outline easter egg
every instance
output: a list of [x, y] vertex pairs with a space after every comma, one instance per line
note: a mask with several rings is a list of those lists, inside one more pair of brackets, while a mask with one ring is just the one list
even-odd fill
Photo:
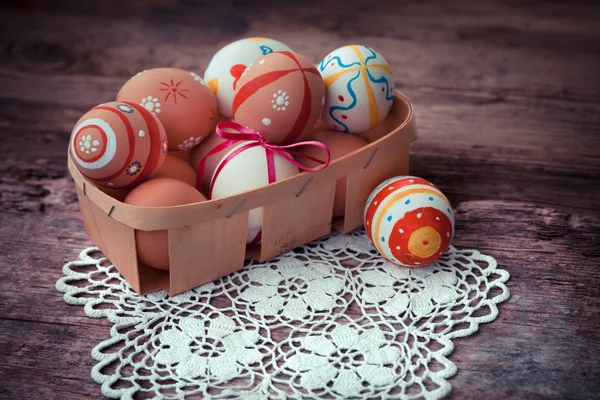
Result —
[[214, 128], [216, 124], [217, 112], [216, 100], [211, 90], [203, 84], [202, 80], [196, 73], [174, 68], [158, 68], [144, 71], [133, 77], [122, 87], [116, 100], [133, 102], [139, 104], [158, 117], [164, 126], [168, 136], [169, 151], [180, 151], [189, 149], [200, 143]]
[[428, 181], [420, 178], [409, 176], [391, 178], [384, 182], [375, 189], [368, 199], [365, 210], [365, 227], [367, 235], [379, 253], [387, 259], [396, 264], [409, 267], [421, 267], [436, 261], [449, 248], [454, 232], [454, 217], [450, 203], [441, 191]]
[[228, 151], [233, 143], [229, 144], [229, 141], [220, 137], [215, 133], [211, 133], [206, 140], [201, 143], [192, 150], [190, 156], [190, 162], [192, 166], [201, 176], [197, 178], [196, 188], [204, 190], [203, 191], [208, 194], [212, 177], [219, 162]]
[[234, 119], [237, 123], [247, 126], [258, 132], [269, 142], [286, 144], [293, 143], [303, 134], [312, 131], [322, 112], [325, 99], [325, 88], [320, 73], [306, 57], [289, 51], [275, 52], [261, 57], [250, 66], [242, 76], [236, 86], [232, 108]]
[[339, 48], [333, 51], [322, 60], [319, 66], [326, 88], [327, 95], [322, 119], [332, 129], [344, 132], [361, 133], [373, 128], [385, 119], [393, 103], [395, 83], [390, 66], [382, 56], [369, 47], [357, 45], [352, 45]]
[[292, 51], [289, 47], [278, 41], [267, 38], [254, 37], [238, 40], [227, 45], [219, 50], [212, 58], [205, 72], [204, 78], [206, 83], [213, 91], [217, 99], [219, 113], [227, 117], [232, 117], [232, 105], [235, 87], [241, 76], [247, 67], [260, 57], [278, 51]]
[[[322, 132], [315, 135], [311, 136], [310, 140], [314, 140], [323, 143], [329, 148], [331, 156], [331, 162], [367, 145], [368, 143], [362, 139], [353, 135], [349, 135], [335, 131], [329, 132]], [[342, 217], [345, 213], [346, 191], [347, 184], [345, 177], [337, 180], [334, 200], [333, 217]], [[304, 146], [299, 151], [304, 154], [320, 160], [323, 158], [323, 150], [314, 146]], [[300, 157], [296, 160], [309, 167], [313, 168], [320, 165], [318, 162]]]
[[167, 151], [167, 140], [164, 128], [158, 119], [143, 107], [137, 104], [123, 101], [103, 104], [92, 109], [82, 116], [73, 129], [70, 140], [69, 148], [74, 164], [81, 174], [94, 184], [112, 189], [122, 188], [126, 189], [131, 188], [147, 179], [155, 170], [159, 169], [164, 161]]
[[[268, 184], [288, 178], [299, 173], [298, 168], [281, 156], [266, 149], [254, 141], [241, 141], [233, 145], [218, 164], [211, 181], [209, 192], [209, 199], [219, 199], [268, 185]], [[247, 244], [256, 245], [260, 243], [262, 228], [262, 208], [250, 210], [248, 221]]]
[[[179, 180], [167, 178], [155, 178], [147, 181], [141, 184], [130, 192], [125, 199], [124, 203], [137, 206], [146, 207], [167, 207], [200, 202], [205, 201], [205, 197], [192, 186]], [[168, 231], [144, 231], [136, 230], [135, 235], [138, 260], [151, 267], [159, 269], [169, 270]]]
[[176, 179], [189, 184], [194, 188], [196, 185], [196, 171], [186, 162], [168, 153], [163, 164], [152, 176], [152, 178], [169, 178]]

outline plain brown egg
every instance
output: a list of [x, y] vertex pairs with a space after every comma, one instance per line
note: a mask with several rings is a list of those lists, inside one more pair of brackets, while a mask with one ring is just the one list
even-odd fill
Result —
[[196, 171], [186, 162], [170, 154], [165, 157], [165, 161], [161, 168], [152, 176], [155, 178], [170, 178], [182, 181], [196, 188]]
[[[331, 162], [367, 145], [366, 141], [354, 135], [335, 131], [328, 131], [319, 133], [311, 136], [309, 140], [313, 140], [321, 142], [328, 146], [331, 154]], [[344, 215], [345, 211], [346, 188], [347, 186], [345, 178], [339, 178], [336, 184], [336, 189], [334, 201], [333, 216], [340, 217]], [[323, 150], [314, 146], [305, 146], [300, 151], [305, 154], [318, 159], [323, 159]], [[320, 163], [304, 158], [296, 158], [299, 162], [310, 167], [316, 167]]]
[[329, 131], [329, 129], [327, 125], [320, 119], [316, 122], [316, 123], [312, 130], [312, 134], [310, 135], [314, 136], [315, 134], [324, 132]]
[[[168, 178], [155, 178], [142, 183], [131, 191], [124, 201], [127, 204], [145, 207], [167, 207], [206, 201], [206, 198], [192, 186], [179, 180]], [[169, 270], [168, 231], [135, 231], [138, 260], [151, 267], [165, 270]]]
[[172, 151], [168, 152], [168, 154], [184, 161], [187, 163], [189, 163], [189, 157], [191, 150], [192, 149], [186, 149], [188, 150], [178, 151]]
[[100, 186], [96, 186], [98, 189], [111, 197], [121, 202], [123, 202], [123, 201], [130, 191], [131, 190], [125, 189], [120, 189], [122, 188], [116, 189], [108, 188]]

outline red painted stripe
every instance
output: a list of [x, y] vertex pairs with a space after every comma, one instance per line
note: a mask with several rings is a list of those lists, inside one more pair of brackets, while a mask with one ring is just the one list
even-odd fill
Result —
[[303, 68], [299, 61], [293, 52], [287, 51], [281, 51], [279, 53], [288, 57], [297, 65], [299, 69], [303, 69]]
[[306, 127], [311, 114], [312, 108], [312, 96], [311, 89], [308, 82], [306, 75], [302, 72], [304, 83], [304, 94], [302, 104], [298, 115], [294, 124], [290, 129], [285, 137], [282, 142], [282, 144], [289, 144], [294, 142], [302, 133]]
[[309, 68], [303, 68], [295, 54], [289, 51], [284, 51], [280, 53], [290, 58], [298, 67], [302, 75], [304, 82], [304, 93], [302, 105], [298, 116], [294, 124], [289, 131], [282, 142], [282, 144], [288, 144], [294, 142], [301, 134], [306, 127], [307, 124], [310, 117], [312, 105], [312, 95], [308, 79], [305, 72], [317, 73], [320, 77], [320, 74], [317, 69], [313, 67]]
[[[75, 137], [74, 139], [77, 140], [77, 136], [83, 131], [87, 129], [91, 129], [93, 128], [100, 132], [102, 139], [104, 142], [104, 147], [100, 153], [96, 156], [90, 159], [85, 161], [87, 163], [92, 163], [98, 160], [105, 154], [107, 147], [107, 136], [103, 129], [100, 126], [96, 125], [87, 125], [82, 128], [78, 131], [76, 132]], [[75, 149], [76, 153], [80, 153], [79, 152], [76, 147]], [[72, 146], [75, 146], [74, 142]], [[81, 147], [82, 146], [77, 146], [77, 147]]]
[[117, 115], [125, 126], [127, 131], [129, 146], [129, 152], [125, 162], [121, 169], [115, 173], [107, 177], [93, 180], [102, 182], [110, 180], [122, 174], [125, 170], [130, 164], [132, 160], [135, 148], [135, 139], [133, 129], [130, 122], [126, 116], [121, 112], [114, 108], [103, 106], [99, 106], [94, 108], [94, 110], [103, 110], [112, 112]]
[[199, 161], [197, 168], [196, 187], [200, 192], [203, 187], [203, 178], [204, 172], [206, 165], [206, 163], [209, 157], [216, 154], [225, 149], [238, 142], [233, 140], [232, 140], [228, 140], [223, 142], [216, 146], [203, 158]]
[[262, 237], [262, 228], [249, 243], [246, 244], [249, 246], [256, 246], [259, 244], [260, 244]]
[[280, 51], [282, 52], [278, 52], [292, 59], [297, 65], [299, 69], [305, 72], [308, 72], [321, 76], [321, 75], [317, 68], [311, 65], [311, 67], [302, 67], [302, 66], [294, 53], [289, 51]]
[[[386, 186], [380, 190], [378, 194], [373, 198], [369, 204], [365, 218], [365, 223], [368, 221], [371, 225], [366, 227], [367, 235], [371, 240], [371, 235], [372, 225], [374, 223], [373, 218], [377, 211], [379, 206], [382, 204], [386, 197], [394, 193], [400, 188], [411, 185], [424, 185], [431, 186], [438, 190], [437, 188], [424, 179], [413, 177], [405, 177], [391, 182]], [[409, 182], [409, 180], [413, 180], [413, 182]]]
[[219, 175], [222, 170], [229, 161], [242, 152], [250, 148], [255, 147], [261, 145], [257, 142], [251, 142], [236, 149], [232, 152], [227, 155], [219, 164], [211, 180], [209, 192], [209, 199], [211, 199], [214, 186], [215, 182]]
[[159, 124], [158, 120], [152, 116], [151, 112], [140, 105], [130, 102], [123, 102], [137, 110], [141, 114], [145, 121], [149, 131], [150, 143], [150, 152], [145, 165], [142, 166], [142, 170], [127, 187], [134, 186], [134, 185], [147, 179], [155, 170], [160, 160], [162, 152], [162, 147], [161, 129], [158, 124]]
[[321, 77], [321, 75], [317, 68], [313, 67], [309, 67], [311, 68], [302, 68], [302, 71], [310, 73], [312, 73]]
[[297, 69], [273, 71], [259, 76], [248, 82], [240, 88], [234, 98], [232, 109], [234, 117], [237, 110], [249, 97], [262, 88], [267, 85], [274, 82], [290, 73], [298, 71]]

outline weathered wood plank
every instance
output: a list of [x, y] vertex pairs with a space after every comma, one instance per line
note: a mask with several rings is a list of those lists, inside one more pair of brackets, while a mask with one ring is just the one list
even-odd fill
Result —
[[[451, 358], [460, 365], [458, 374], [452, 381], [456, 398], [552, 396], [588, 398], [600, 388], [596, 382], [600, 337], [600, 322], [597, 317], [600, 306], [600, 272], [595, 267], [600, 256], [600, 218], [561, 212], [533, 205], [492, 201], [463, 202], [457, 209], [457, 232], [455, 244], [460, 247], [476, 248], [497, 258], [502, 268], [508, 269], [512, 276], [508, 284], [512, 294], [511, 300], [501, 306], [501, 316], [490, 326], [483, 326], [477, 335], [457, 341], [457, 348]], [[12, 280], [19, 290], [4, 288], [0, 306], [0, 322], [11, 325], [0, 336], [0, 349], [6, 356], [1, 364], [11, 366], [14, 376], [21, 377], [31, 373], [30, 366], [21, 364], [23, 355], [12, 350], [23, 344], [18, 335], [25, 335], [24, 330], [33, 330], [33, 343], [37, 335], [53, 335], [50, 331], [68, 332], [74, 338], [57, 342], [52, 336], [43, 340], [59, 347], [71, 347], [71, 356], [53, 360], [54, 353], [44, 347], [42, 354], [33, 358], [41, 365], [49, 363], [66, 379], [85, 381], [92, 363], [89, 353], [98, 342], [108, 337], [108, 323], [104, 320], [91, 320], [85, 317], [82, 308], [67, 306], [54, 289], [54, 281], [59, 275], [59, 266], [53, 258], [55, 253], [43, 251], [36, 256], [24, 257]], [[39, 385], [47, 385], [58, 377], [42, 374], [37, 380], [21, 383], [15, 397], [25, 389], [41, 394]], [[53, 240], [43, 239], [38, 250], [47, 250], [55, 244]], [[27, 231], [14, 237], [14, 243], [25, 243]], [[71, 236], [73, 228], [66, 226], [59, 234]], [[70, 368], [72, 363], [83, 363], [89, 367]], [[35, 270], [40, 274], [32, 277], [30, 272]], [[26, 286], [31, 281], [37, 282], [35, 286]], [[73, 222], [82, 228], [74, 215]], [[63, 251], [74, 253], [68, 246]], [[570, 392], [577, 388], [577, 397]], [[586, 372], [573, 374], [574, 370]]]
[[457, 209], [456, 246], [478, 249], [497, 258], [501, 267], [510, 270], [511, 300], [502, 305], [499, 319], [472, 337], [457, 340], [451, 359], [459, 364], [451, 398], [592, 398], [600, 391], [600, 201], [600, 52], [599, 7], [589, 2], [389, 2], [376, 7], [330, 1], [314, 4], [279, 2], [274, 13], [272, 2], [241, 4], [225, 1], [209, 4], [173, 0], [82, 2], [14, 1], [0, 11], [0, 302], [0, 392], [7, 398], [100, 398], [100, 388], [90, 379], [91, 349], [109, 335], [109, 321], [85, 317], [82, 308], [66, 305], [54, 287], [64, 262], [75, 259], [79, 250], [91, 244], [83, 231], [75, 191], [66, 171], [65, 151], [71, 127], [83, 112], [99, 103], [112, 100], [123, 81], [140, 70], [161, 65], [202, 71], [212, 54], [225, 43], [242, 36], [273, 36], [316, 61], [332, 49], [351, 42], [367, 43], [382, 52], [394, 68], [398, 87], [414, 101], [420, 137], [411, 151], [411, 173], [433, 180], [448, 196]]
[[101, 327], [78, 325], [68, 325], [17, 320], [0, 319], [0, 352], [3, 356], [0, 360], [0, 392], [5, 399], [53, 399], [102, 398], [99, 387], [90, 376], [91, 369], [95, 363], [91, 355], [91, 343], [93, 339], [100, 340], [107, 335], [109, 330], [108, 323]]

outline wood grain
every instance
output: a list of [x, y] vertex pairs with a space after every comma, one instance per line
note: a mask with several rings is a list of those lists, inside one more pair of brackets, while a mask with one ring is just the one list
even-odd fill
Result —
[[450, 357], [458, 366], [450, 398], [595, 398], [600, 392], [600, 138], [600, 28], [600, 8], [593, 2], [509, 1], [383, 2], [368, 4], [327, 2], [192, 2], [172, 0], [87, 2], [4, 1], [0, 14], [0, 388], [3, 398], [101, 398], [100, 389], [90, 378], [92, 348], [109, 335], [110, 322], [87, 318], [81, 307], [67, 306], [54, 286], [64, 264], [90, 243], [84, 231], [74, 186], [66, 171], [66, 146], [71, 128], [83, 112], [99, 103], [112, 100], [123, 82], [141, 69], [170, 65], [201, 72], [214, 52], [229, 41], [246, 36], [272, 36], [316, 61], [336, 47], [350, 43], [363, 43], [379, 50], [392, 63], [397, 85], [414, 103], [420, 137], [411, 150], [411, 173], [431, 180], [447, 194], [457, 211], [456, 246], [478, 249], [493, 256], [511, 273], [511, 299], [500, 307], [500, 318], [471, 337], [455, 340], [456, 348]]
[[175, 295], [243, 268], [246, 248], [246, 235], [248, 224], [248, 212], [241, 212], [228, 218], [218, 218], [201, 224], [170, 230], [168, 234], [169, 238], [170, 284], [166, 291], [171, 295]]
[[[262, 263], [274, 257], [292, 250], [297, 247], [327, 235], [331, 232], [331, 224], [335, 191], [335, 180], [323, 183], [312, 183], [306, 178], [306, 183], [296, 194], [292, 194], [288, 199], [262, 207], [262, 224], [260, 256], [256, 258]], [[308, 182], [309, 186], [305, 186]]]

